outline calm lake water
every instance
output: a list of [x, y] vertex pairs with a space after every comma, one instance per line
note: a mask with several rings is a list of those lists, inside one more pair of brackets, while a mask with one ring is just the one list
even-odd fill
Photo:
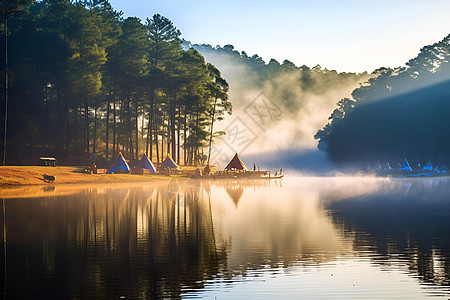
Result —
[[40, 197], [2, 199], [2, 225], [1, 278], [3, 291], [7, 299], [28, 298], [62, 299], [67, 298], [133, 298], [275, 299], [413, 299], [450, 297], [450, 178], [420, 179], [332, 178], [305, 178], [299, 177], [276, 181], [174, 181], [130, 187], [123, 185], [82, 188], [78, 186], [60, 193], [60, 186], [42, 188]]

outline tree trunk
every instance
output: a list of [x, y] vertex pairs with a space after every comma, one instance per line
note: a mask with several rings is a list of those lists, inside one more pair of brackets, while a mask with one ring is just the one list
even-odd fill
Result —
[[135, 158], [138, 159], [139, 149], [139, 134], [138, 117], [138, 104], [136, 100], [135, 107], [135, 128], [136, 132], [135, 133], [135, 144], [136, 142], [135, 151]]
[[132, 131], [131, 116], [131, 108], [130, 101], [127, 101], [127, 132], [129, 143], [129, 151], [127, 151], [127, 153], [132, 160], [133, 158], [134, 153], [133, 141], [132, 137], [133, 137]]
[[181, 107], [179, 104], [178, 109], [177, 127], [177, 164], [180, 164], [180, 127]]
[[[193, 149], [192, 142], [189, 146], [188, 151], [189, 161], [189, 165], [193, 165]], [[193, 122], [193, 111], [192, 109], [189, 115], [189, 119]], [[189, 129], [189, 138], [191, 137], [192, 133], [191, 129]]]
[[84, 126], [83, 113], [82, 114], [83, 109], [80, 105], [80, 107], [76, 109], [79, 111], [79, 119], [80, 127], [79, 132], [80, 130], [79, 139], [79, 143], [81, 151], [81, 152], [84, 156], [86, 151], [85, 134], [85, 130]]
[[171, 150], [171, 154], [173, 159], [176, 160], [176, 152], [175, 133], [175, 120], [176, 108], [175, 106], [177, 95], [175, 91], [173, 101], [170, 102], [170, 107], [169, 105], [170, 111], [170, 132]]
[[185, 106], [184, 117], [184, 144], [183, 148], [184, 158], [184, 165], [187, 165], [187, 149], [186, 145], [187, 137], [187, 105]]
[[74, 147], [75, 152], [80, 152], [79, 143], [79, 139], [78, 122], [78, 117], [79, 109], [77, 106], [74, 110]]
[[114, 94], [113, 99], [113, 155], [112, 159], [114, 159], [116, 155], [116, 98]]
[[4, 73], [5, 79], [5, 89], [4, 94], [5, 102], [4, 121], [3, 146], [2, 165], [6, 166], [6, 159], [7, 137], [7, 123], [8, 101], [8, 78], [9, 74], [8, 65], [8, 23], [7, 25], [8, 15], [7, 6], [9, 1], [5, 0], [4, 5], [4, 20], [5, 42], [5, 69]]
[[64, 123], [65, 131], [65, 157], [67, 158], [69, 155], [70, 135], [69, 132], [69, 123], [70, 119], [68, 102], [67, 95], [66, 93], [64, 96], [65, 110], [64, 108], [65, 118], [65, 125]]
[[90, 148], [89, 141], [90, 143], [89, 128], [89, 118], [88, 105], [86, 99], [85, 100], [85, 137], [86, 153], [86, 157], [89, 158], [90, 152]]
[[109, 158], [109, 124], [110, 106], [110, 101], [108, 98], [107, 105], [106, 122], [105, 139], [106, 146], [105, 151], [106, 149], [105, 157], [107, 161]]
[[105, 154], [106, 160], [110, 159], [109, 158], [109, 127], [110, 109], [110, 98], [112, 94], [112, 75], [110, 78], [110, 85], [108, 99], [107, 104], [106, 121], [105, 140], [106, 146], [105, 151], [106, 149]]
[[145, 129], [144, 131], [145, 125], [145, 112], [144, 107], [141, 112], [142, 117], [141, 124], [141, 141], [144, 141], [144, 135]]
[[131, 127], [132, 129], [131, 118], [131, 110], [130, 106], [131, 98], [131, 72], [133, 64], [134, 58], [134, 52], [132, 48], [130, 59], [129, 71], [127, 89], [127, 102], [126, 106], [127, 110], [127, 133], [129, 140], [129, 154], [127, 150], [127, 154], [128, 153], [130, 158], [133, 159], [133, 147], [132, 132]]
[[165, 124], [164, 120], [165, 118], [165, 114], [163, 111], [162, 126], [161, 143], [161, 160], [163, 163], [164, 159], [164, 142], [165, 128]]
[[[127, 144], [126, 139], [125, 138], [125, 142], [121, 144], [122, 137], [121, 134], [121, 130], [118, 131], [117, 142], [117, 148], [119, 152], [120, 150], [120, 145], [122, 145], [122, 153], [124, 153], [124, 148], [125, 144]], [[120, 126], [123, 127], [124, 121], [124, 100], [121, 100], [120, 103]]]
[[94, 111], [94, 123], [93, 140], [93, 161], [95, 162], [96, 155], [97, 133], [97, 111], [98, 109], [96, 104]]
[[158, 130], [157, 119], [155, 115], [154, 122], [154, 134], [156, 155], [157, 159], [157, 163], [160, 163], [159, 154], [158, 137]]
[[215, 97], [215, 99], [213, 109], [211, 116], [211, 122], [210, 135], [209, 148], [207, 162], [208, 166], [210, 163], [210, 159], [212, 146], [213, 132], [213, 127], [215, 115], [216, 104], [217, 102], [217, 97]]
[[154, 96], [154, 88], [152, 88], [151, 91], [150, 95], [150, 99], [148, 123], [147, 142], [147, 151], [146, 153], [150, 160], [152, 160], [153, 148], [153, 142], [152, 138], [153, 138], [152, 134], [153, 124], [153, 120], [154, 116], [153, 116]]
[[[198, 164], [199, 148], [196, 144], [196, 146], [194, 150], [194, 166], [196, 166], [196, 168]], [[199, 129], [199, 106], [197, 102], [196, 109], [196, 130], [198, 131]], [[196, 141], [198, 144], [198, 132], [196, 134]]]

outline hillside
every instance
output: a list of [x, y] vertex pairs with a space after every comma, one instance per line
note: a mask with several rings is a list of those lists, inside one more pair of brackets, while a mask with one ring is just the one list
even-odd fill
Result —
[[423, 163], [430, 159], [440, 164], [450, 164], [450, 120], [448, 116], [450, 111], [450, 80], [445, 82], [396, 96], [377, 101], [369, 102], [359, 105], [337, 124], [329, 141], [328, 150], [333, 160], [343, 162], [358, 162], [388, 161], [392, 164], [399, 162], [406, 157], [414, 164]]
[[[186, 48], [192, 47], [201, 53], [207, 61], [218, 67], [229, 84], [230, 88], [229, 92], [230, 100], [233, 104], [233, 116], [220, 123], [217, 128], [229, 132], [216, 143], [224, 151], [229, 151], [228, 156], [232, 155], [236, 152], [244, 154], [259, 154], [262, 148], [269, 156], [272, 151], [295, 149], [304, 149], [308, 151], [315, 148], [316, 144], [312, 136], [323, 123], [324, 125], [338, 98], [349, 97], [352, 91], [374, 75], [366, 73], [358, 73], [338, 72], [334, 70], [330, 70], [319, 65], [309, 67], [305, 65], [298, 66], [289, 60], [279, 61], [272, 59], [266, 63], [258, 54], [249, 55], [244, 51], [238, 51], [232, 45], [218, 46], [191, 44], [185, 41], [182, 45]], [[229, 129], [235, 120], [240, 120], [255, 133], [245, 137], [253, 142], [247, 147], [242, 147], [237, 143], [233, 143]], [[238, 128], [242, 131], [245, 126], [239, 122], [242, 126]], [[221, 141], [228, 145], [222, 147]]]
[[406, 157], [414, 164], [423, 163], [430, 159], [439, 164], [450, 163], [449, 144], [446, 140], [449, 132], [448, 115], [449, 110], [450, 64], [450, 34], [442, 40], [431, 45], [423, 47], [417, 56], [409, 61], [403, 66], [395, 68], [380, 68], [374, 72], [374, 76], [351, 93], [351, 97], [342, 99], [337, 102], [337, 107], [329, 117], [329, 122], [315, 134], [315, 138], [319, 140], [318, 149], [326, 150], [336, 163], [373, 163], [378, 160], [396, 164]]

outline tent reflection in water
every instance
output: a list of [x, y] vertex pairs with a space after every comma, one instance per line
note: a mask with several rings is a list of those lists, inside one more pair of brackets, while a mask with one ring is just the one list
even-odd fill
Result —
[[144, 154], [136, 167], [136, 171], [138, 174], [151, 173], [156, 173], [156, 170], [153, 164], [149, 159], [146, 154]]
[[244, 191], [244, 187], [240, 185], [234, 184], [232, 184], [227, 186], [226, 185], [225, 189], [228, 195], [229, 195], [233, 202], [236, 207], [237, 207], [242, 196]]
[[232, 160], [231, 160], [225, 168], [225, 171], [233, 171], [238, 170], [240, 173], [241, 169], [242, 171], [246, 171], [248, 170], [247, 168], [240, 158], [237, 153], [236, 153]]
[[128, 173], [129, 171], [130, 173], [130, 168], [128, 164], [122, 154], [119, 152], [116, 159], [108, 169], [107, 173], [110, 174], [111, 174], [119, 170], [122, 170]]

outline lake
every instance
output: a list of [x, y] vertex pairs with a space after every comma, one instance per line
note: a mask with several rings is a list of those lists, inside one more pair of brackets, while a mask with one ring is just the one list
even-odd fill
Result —
[[7, 299], [26, 298], [81, 298], [134, 299], [138, 298], [283, 299], [395, 299], [450, 298], [450, 178], [400, 179], [346, 177], [289, 177], [282, 181], [223, 181], [175, 180], [152, 184], [127, 185], [34, 187], [40, 191], [27, 198], [16, 197], [2, 199], [2, 226], [1, 277], [3, 292]]

